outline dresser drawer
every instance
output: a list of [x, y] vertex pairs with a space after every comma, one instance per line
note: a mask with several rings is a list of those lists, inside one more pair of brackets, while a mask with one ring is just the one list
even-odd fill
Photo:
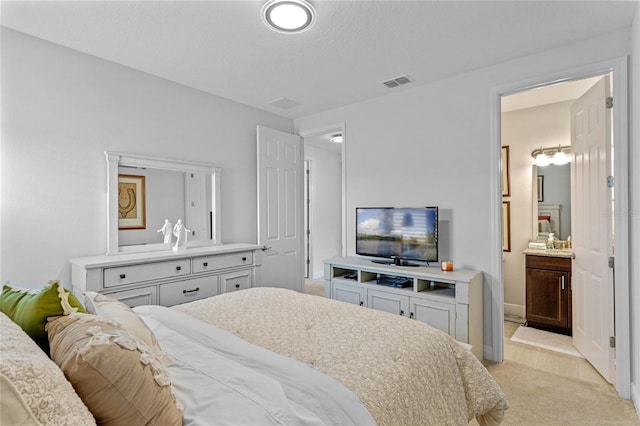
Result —
[[144, 287], [112, 293], [105, 293], [105, 294], [122, 302], [131, 307], [146, 305], [157, 305], [157, 286], [150, 286], [148, 287]]
[[181, 260], [150, 263], [124, 266], [104, 269], [104, 287], [106, 288], [132, 284], [138, 282], [177, 277], [191, 274], [191, 259], [179, 259]]
[[170, 306], [218, 295], [218, 281], [219, 277], [216, 275], [163, 284], [159, 285], [159, 303], [164, 306]]
[[193, 258], [193, 273], [199, 273], [221, 269], [251, 265], [253, 262], [253, 252], [238, 252], [240, 253], [235, 253], [220, 255]]
[[251, 279], [251, 270], [244, 270], [246, 271], [241, 271], [223, 274], [222, 274], [220, 278], [221, 282], [221, 293], [230, 292], [250, 288], [252, 280]]

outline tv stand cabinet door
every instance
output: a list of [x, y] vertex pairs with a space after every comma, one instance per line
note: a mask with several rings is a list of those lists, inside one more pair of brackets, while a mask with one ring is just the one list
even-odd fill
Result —
[[409, 297], [382, 291], [378, 291], [369, 289], [367, 292], [367, 306], [373, 309], [380, 310], [394, 314], [404, 316], [408, 316], [409, 306]]
[[443, 302], [411, 297], [411, 317], [419, 321], [424, 322], [456, 338], [456, 305]]
[[341, 301], [350, 303], [361, 306], [367, 306], [365, 294], [366, 290], [365, 288], [357, 286], [341, 283], [342, 282], [333, 281], [332, 286], [332, 298]]

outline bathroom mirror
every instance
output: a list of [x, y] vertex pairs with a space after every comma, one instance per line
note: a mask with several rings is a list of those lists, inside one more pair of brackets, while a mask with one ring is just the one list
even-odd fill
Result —
[[542, 167], [533, 166], [532, 184], [533, 228], [533, 237], [539, 240], [546, 240], [550, 232], [561, 240], [566, 240], [571, 233], [571, 198], [570, 163], [562, 165], [550, 165]]
[[[113, 152], [105, 152], [107, 163], [107, 254], [117, 254], [125, 252], [142, 252], [172, 249], [173, 243], [165, 243], [162, 229], [166, 219], [172, 226], [180, 219], [188, 230], [187, 247], [219, 244], [220, 238], [220, 180], [222, 169], [206, 163], [180, 161]], [[132, 212], [133, 219], [128, 218], [126, 206], [137, 206]], [[120, 184], [127, 189], [119, 195]]]

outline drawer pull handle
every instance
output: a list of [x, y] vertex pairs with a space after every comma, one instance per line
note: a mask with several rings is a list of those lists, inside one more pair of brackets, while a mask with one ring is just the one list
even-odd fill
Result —
[[244, 262], [246, 262], [247, 258], [245, 257], [243, 257], [242, 260]]
[[126, 278], [126, 274], [120, 274], [119, 277], [120, 279], [124, 279]]
[[565, 288], [565, 277], [563, 276], [562, 275], [560, 279], [561, 283], [561, 289], [564, 290]]
[[240, 284], [235, 284], [236, 289], [237, 288], [240, 288]]
[[183, 290], [183, 294], [188, 295], [186, 294], [194, 293], [199, 291], [199, 287], [196, 288], [192, 290]]
[[404, 311], [402, 310], [400, 310], [400, 316], [404, 316]]
[[208, 262], [204, 262], [203, 265], [203, 267], [208, 267]]
[[413, 319], [414, 317], [414, 313], [412, 312], [410, 312], [410, 318]]
[[181, 266], [177, 266], [176, 269], [176, 271], [180, 271], [181, 270]]
[[359, 304], [361, 305], [359, 306], [361, 306], [365, 305], [364, 304], [363, 300], [362, 302], [361, 300]]

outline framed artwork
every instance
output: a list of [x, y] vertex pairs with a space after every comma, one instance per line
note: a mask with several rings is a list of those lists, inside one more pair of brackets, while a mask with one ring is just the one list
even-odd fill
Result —
[[145, 176], [120, 174], [118, 176], [118, 227], [120, 230], [135, 229], [146, 229], [145, 193]]
[[542, 175], [538, 175], [537, 178], [537, 201], [539, 202], [543, 202], [544, 200], [543, 194], [544, 190], [544, 176]]
[[510, 192], [509, 166], [509, 146], [502, 146], [501, 151], [501, 180], [502, 196], [507, 197], [511, 195]]
[[504, 252], [511, 252], [510, 239], [510, 201], [503, 201], [502, 204], [502, 247]]

